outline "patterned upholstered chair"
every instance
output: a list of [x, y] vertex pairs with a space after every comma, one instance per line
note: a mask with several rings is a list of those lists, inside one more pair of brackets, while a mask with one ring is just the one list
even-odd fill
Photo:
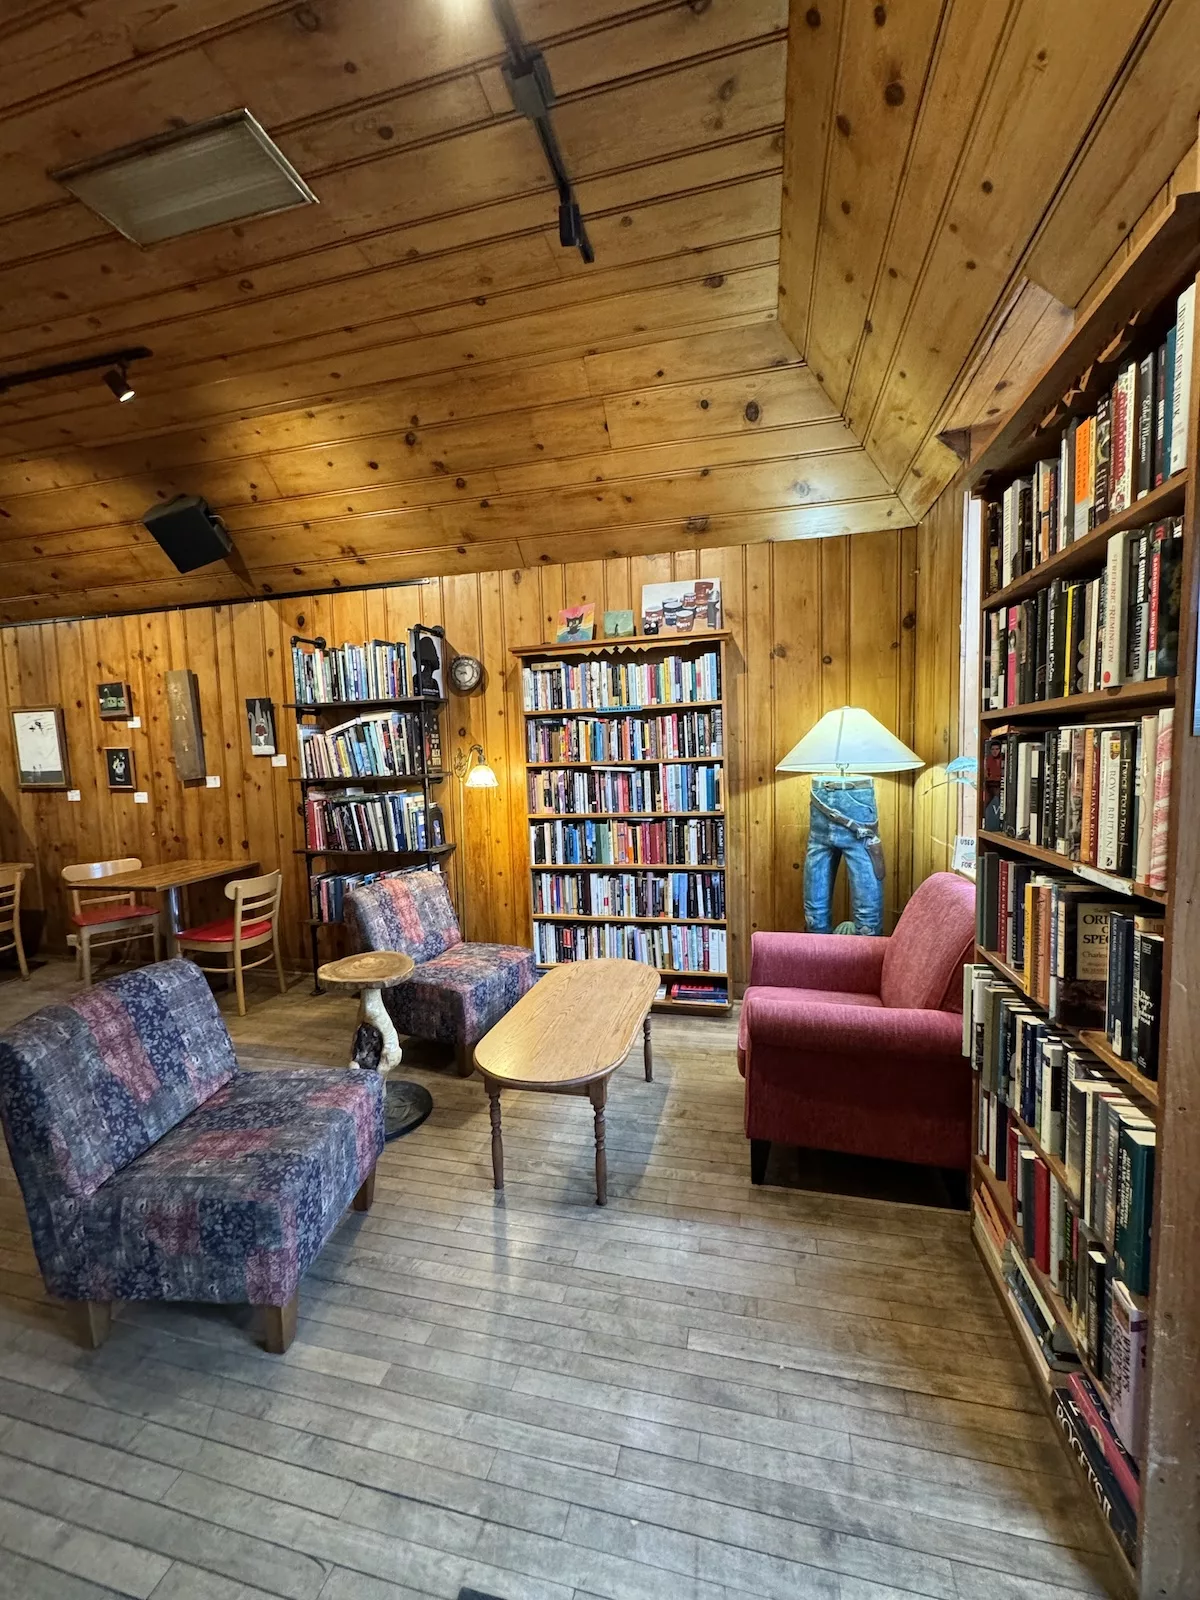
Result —
[[343, 917], [358, 950], [387, 950], [407, 954], [418, 964], [409, 980], [384, 991], [385, 1002], [399, 1033], [453, 1045], [460, 1075], [471, 1073], [473, 1045], [531, 988], [537, 977], [532, 951], [522, 947], [463, 941], [443, 876], [436, 870], [421, 870], [375, 881], [347, 895]]
[[274, 1354], [286, 1349], [294, 1332], [299, 1281], [351, 1204], [363, 1211], [370, 1205], [375, 1164], [384, 1142], [381, 1081], [377, 1073], [324, 1070], [241, 1072], [218, 1008], [198, 967], [175, 960], [121, 975], [65, 1004], [46, 1007], [0, 1036], [0, 1114], [48, 1294], [81, 1304], [90, 1341], [98, 1345], [107, 1332], [113, 1303], [124, 1300], [248, 1303], [263, 1309], [264, 1343]]

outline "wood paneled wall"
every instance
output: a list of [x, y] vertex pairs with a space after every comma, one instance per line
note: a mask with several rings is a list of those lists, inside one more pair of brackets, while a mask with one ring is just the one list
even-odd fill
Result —
[[917, 660], [913, 747], [927, 764], [915, 781], [912, 849], [914, 886], [933, 872], [950, 868], [957, 825], [959, 787], [945, 778], [945, 765], [963, 752], [959, 747], [961, 646], [960, 605], [962, 576], [963, 490], [958, 479], [936, 501], [917, 529]]
[[[63, 705], [73, 780], [83, 798], [17, 791], [9, 716], [0, 723], [0, 857], [35, 861], [27, 898], [46, 909], [46, 948], [61, 951], [66, 927], [59, 875], [63, 863], [131, 853], [148, 860], [204, 854], [241, 856], [284, 869], [287, 952], [297, 966], [307, 958], [304, 887], [293, 720], [282, 704], [290, 698], [289, 642], [292, 632], [323, 633], [333, 641], [402, 636], [414, 620], [444, 624], [452, 649], [480, 656], [488, 673], [482, 692], [452, 701], [445, 718], [451, 753], [479, 740], [501, 779], [498, 790], [463, 793], [454, 779], [444, 784], [449, 830], [459, 845], [448, 868], [467, 937], [526, 943], [530, 926], [519, 685], [511, 647], [552, 638], [556, 613], [565, 604], [594, 599], [599, 609], [637, 606], [642, 583], [703, 574], [722, 578], [727, 624], [733, 629], [729, 699], [731, 926], [734, 973], [743, 982], [754, 928], [801, 928], [808, 780], [774, 775], [775, 763], [826, 710], [848, 702], [864, 706], [932, 761], [945, 761], [956, 726], [958, 589], [953, 519], [947, 515], [905, 530], [450, 576], [418, 585], [1, 629], [2, 688], [7, 705]], [[220, 789], [182, 785], [175, 777], [163, 695], [163, 671], [187, 666], [199, 676], [209, 772], [221, 776]], [[943, 862], [914, 847], [914, 781], [902, 776], [878, 780], [888, 873], [887, 908], [893, 920], [918, 876]], [[262, 694], [273, 698], [287, 771], [249, 754], [244, 700]], [[140, 729], [98, 721], [95, 685], [110, 678], [130, 681]], [[102, 749], [131, 744], [147, 805], [106, 788]]]

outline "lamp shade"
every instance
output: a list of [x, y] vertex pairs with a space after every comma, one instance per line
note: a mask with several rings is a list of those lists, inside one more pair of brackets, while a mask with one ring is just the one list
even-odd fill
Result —
[[919, 769], [926, 763], [866, 710], [854, 707], [844, 707], [828, 713], [794, 746], [777, 766], [776, 771], [800, 773], [846, 773], [877, 774]]
[[498, 787], [498, 779], [493, 769], [481, 760], [470, 770], [465, 779], [464, 787], [473, 789], [492, 788]]

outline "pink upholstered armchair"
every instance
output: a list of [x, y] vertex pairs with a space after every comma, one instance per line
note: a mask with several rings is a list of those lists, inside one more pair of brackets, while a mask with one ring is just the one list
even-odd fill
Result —
[[974, 889], [953, 873], [938, 873], [918, 886], [890, 938], [787, 933], [753, 934], [750, 981], [743, 1000], [738, 1042], [739, 1069], [745, 1079], [745, 1132], [751, 1143], [751, 1181], [763, 1183], [771, 1141], [963, 1170], [970, 1162], [971, 1079], [969, 1062], [962, 1056], [962, 966], [970, 957], [974, 936]]

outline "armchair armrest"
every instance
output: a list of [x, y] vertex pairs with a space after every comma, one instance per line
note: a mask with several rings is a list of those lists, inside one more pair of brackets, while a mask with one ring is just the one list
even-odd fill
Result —
[[782, 1048], [795, 1052], [832, 1056], [869, 1053], [881, 1057], [892, 1055], [921, 1055], [962, 1060], [962, 1017], [954, 1013], [934, 1010], [846, 1006], [822, 1002], [791, 1003], [776, 997], [758, 997], [748, 993], [743, 1006], [742, 1028], [754, 1045]]
[[835, 992], [879, 995], [883, 964], [889, 940], [885, 937], [777, 932], [757, 932], [752, 935], [750, 986], [816, 989]]

